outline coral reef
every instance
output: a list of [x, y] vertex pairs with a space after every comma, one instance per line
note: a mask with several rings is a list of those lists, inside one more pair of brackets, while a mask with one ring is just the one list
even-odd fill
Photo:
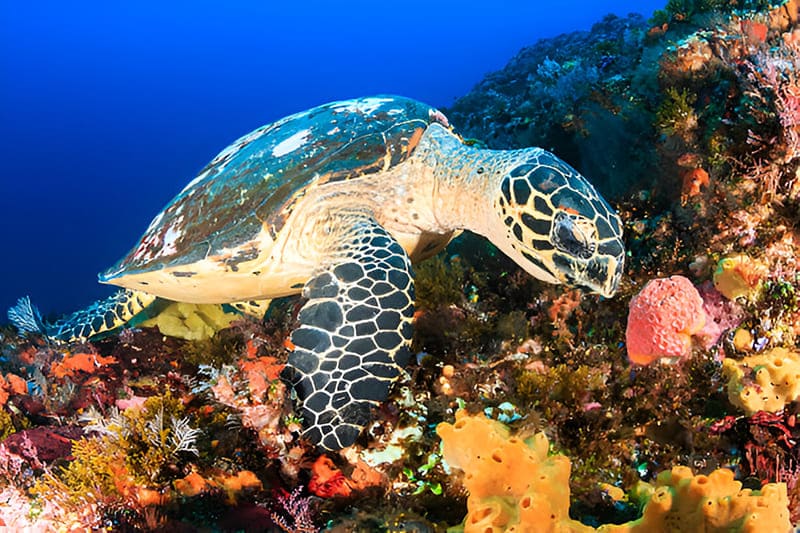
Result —
[[552, 526], [581, 531], [753, 530], [753, 516], [776, 532], [800, 523], [800, 411], [797, 346], [800, 339], [800, 104], [800, 33], [797, 1], [670, 0], [649, 22], [638, 16], [603, 18], [591, 30], [544, 40], [523, 50], [446, 111], [457, 132], [498, 149], [537, 145], [551, 149], [597, 183], [623, 219], [627, 256], [619, 293], [610, 300], [535, 281], [490, 244], [464, 233], [438, 255], [415, 266], [417, 297], [411, 364], [354, 447], [326, 456], [302, 440], [286, 386], [279, 378], [302, 299], [275, 299], [265, 320], [257, 321], [222, 309], [177, 305], [144, 323], [80, 345], [59, 345], [0, 326], [0, 503], [0, 522], [16, 530], [90, 530], [445, 531], [450, 527], [526, 529], [533, 514]]
[[[644, 52], [643, 40], [648, 28], [647, 22], [638, 14], [623, 18], [608, 16], [589, 32], [576, 32], [541, 41], [520, 51], [505, 68], [486, 77], [471, 92], [457, 100], [446, 112], [451, 121], [464, 136], [483, 140], [490, 148], [511, 148], [534, 145], [547, 147], [582, 169], [605, 195], [626, 191], [635, 184], [639, 187], [644, 176], [654, 176], [656, 161], [647, 155], [652, 153], [651, 117], [640, 113], [642, 95], [636, 86], [651, 87], [655, 82], [639, 65]], [[603, 139], [602, 146], [595, 142], [599, 138]], [[615, 164], [623, 159], [626, 165]]]

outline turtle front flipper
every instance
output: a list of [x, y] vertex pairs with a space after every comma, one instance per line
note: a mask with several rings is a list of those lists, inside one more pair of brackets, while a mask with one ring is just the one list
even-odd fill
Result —
[[152, 304], [156, 297], [139, 291], [119, 290], [105, 300], [97, 301], [89, 306], [53, 323], [44, 322], [36, 308], [27, 297], [20, 298], [16, 306], [8, 310], [8, 316], [12, 324], [22, 333], [39, 333], [56, 342], [81, 342], [103, 333], [111, 331], [127, 323], [144, 309]]
[[334, 260], [317, 271], [304, 287], [303, 294], [308, 300], [299, 313], [300, 326], [293, 333], [291, 339], [294, 347], [283, 374], [284, 379], [293, 386], [301, 403], [300, 411], [305, 427], [304, 436], [325, 449], [336, 450], [352, 445], [370, 418], [370, 410], [387, 398], [390, 387], [409, 359], [409, 345], [411, 340], [414, 296], [413, 275], [409, 258], [398, 242], [374, 220], [365, 216], [354, 221], [345, 221], [349, 229], [331, 253]]

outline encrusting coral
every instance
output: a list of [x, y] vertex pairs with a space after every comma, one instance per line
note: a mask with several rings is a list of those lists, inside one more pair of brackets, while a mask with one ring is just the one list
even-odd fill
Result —
[[639, 294], [633, 297], [630, 304], [626, 334], [627, 353], [631, 362], [646, 365], [663, 358], [686, 358], [691, 354], [692, 344], [691, 336], [700, 332], [706, 323], [706, 315], [703, 308], [703, 300], [696, 288], [688, 279], [682, 276], [673, 276], [669, 278], [655, 279], [648, 282]]
[[570, 460], [562, 454], [549, 455], [549, 441], [541, 431], [526, 441], [512, 435], [507, 427], [480, 414], [473, 416], [459, 409], [454, 424], [442, 423], [436, 429], [442, 439], [444, 459], [450, 466], [465, 471], [463, 483], [468, 492], [468, 511], [463, 527], [464, 533], [523, 532], [671, 533], [676, 532], [788, 532], [791, 527], [788, 508], [787, 488], [785, 483], [767, 483], [758, 491], [743, 489], [731, 470], [719, 469], [707, 475], [694, 475], [690, 467], [678, 466], [659, 474], [654, 485], [640, 482], [635, 491], [646, 503], [639, 519], [622, 524], [607, 524], [595, 529], [569, 517], [570, 493], [569, 484]]
[[746, 357], [740, 360], [726, 358], [723, 362], [722, 372], [728, 381], [727, 388], [730, 402], [741, 409], [749, 416], [759, 411], [778, 412], [788, 404], [800, 398], [800, 354], [781, 347], [777, 347], [764, 353]]
[[6, 404], [10, 394], [25, 394], [27, 391], [27, 384], [25, 380], [16, 375], [11, 373], [6, 373], [5, 379], [1, 373], [0, 376], [0, 407]]
[[74, 378], [81, 373], [88, 375], [92, 373], [98, 368], [102, 366], [117, 363], [113, 357], [104, 357], [95, 353], [74, 353], [65, 355], [62, 360], [53, 363], [50, 370], [53, 377], [60, 379], [65, 378]]

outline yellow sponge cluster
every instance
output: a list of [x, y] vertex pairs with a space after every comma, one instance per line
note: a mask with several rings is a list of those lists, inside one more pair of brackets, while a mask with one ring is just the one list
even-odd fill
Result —
[[721, 259], [713, 275], [713, 282], [716, 289], [728, 299], [733, 300], [742, 297], [749, 299], [753, 298], [758, 292], [764, 279], [768, 273], [768, 269], [764, 264], [745, 255], [737, 255]]
[[772, 483], [764, 485], [761, 491], [742, 490], [740, 482], [734, 480], [733, 471], [719, 468], [708, 475], [693, 475], [692, 470], [684, 466], [677, 466], [658, 475], [655, 485], [643, 484], [645, 493], [649, 493], [649, 499], [639, 520], [620, 525], [603, 525], [598, 530], [604, 533], [682, 533], [706, 532], [731, 533], [790, 532], [791, 526], [788, 505], [787, 488], [784, 483]]
[[748, 416], [758, 411], [778, 412], [787, 404], [800, 398], [800, 354], [781, 347], [777, 347], [765, 353], [746, 357], [741, 360], [724, 359], [722, 370], [728, 382], [728, 396], [731, 403], [742, 409]]
[[548, 455], [549, 442], [542, 432], [526, 440], [513, 437], [507, 427], [482, 415], [472, 416], [459, 410], [454, 424], [441, 423], [436, 430], [442, 439], [444, 458], [449, 465], [465, 472], [464, 485], [468, 492], [468, 512], [463, 528], [465, 533], [497, 533], [502, 532], [527, 533], [622, 533], [723, 532], [790, 531], [790, 524], [786, 484], [766, 484], [761, 491], [742, 490], [731, 471], [720, 469], [708, 475], [693, 475], [689, 467], [676, 467], [659, 475], [655, 485], [641, 483], [639, 491], [648, 501], [640, 519], [620, 525], [603, 525], [596, 529], [569, 518], [570, 492], [569, 488], [570, 460], [561, 454]]
[[539, 532], [589, 532], [593, 529], [569, 518], [570, 491], [569, 480], [571, 466], [568, 457], [561, 455], [548, 456], [549, 442], [542, 432], [525, 441], [511, 436], [507, 427], [482, 415], [470, 416], [461, 409], [456, 414], [455, 424], [443, 423], [437, 426], [437, 432], [442, 439], [444, 457], [448, 464], [465, 472], [464, 485], [468, 492], [468, 512], [464, 526], [464, 533]]
[[144, 327], [156, 326], [163, 335], [185, 339], [190, 341], [207, 339], [213, 337], [216, 332], [229, 326], [232, 321], [239, 316], [235, 313], [226, 313], [220, 304], [195, 304], [179, 302], [170, 304], [156, 316], [141, 323]]

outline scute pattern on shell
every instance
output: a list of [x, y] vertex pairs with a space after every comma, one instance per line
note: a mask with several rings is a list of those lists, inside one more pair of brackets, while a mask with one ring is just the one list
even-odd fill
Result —
[[423, 132], [431, 122], [447, 123], [443, 115], [432, 108], [414, 100], [393, 96], [376, 96], [326, 104], [288, 117], [260, 128], [240, 138], [215, 157], [152, 222], [139, 242], [127, 256], [100, 277], [104, 282], [120, 275], [190, 264], [209, 256], [224, 255], [231, 267], [258, 254], [256, 238], [264, 227], [273, 239], [282, 229], [296, 201], [302, 197], [307, 187], [368, 176], [390, 168], [406, 160], [413, 152]]

